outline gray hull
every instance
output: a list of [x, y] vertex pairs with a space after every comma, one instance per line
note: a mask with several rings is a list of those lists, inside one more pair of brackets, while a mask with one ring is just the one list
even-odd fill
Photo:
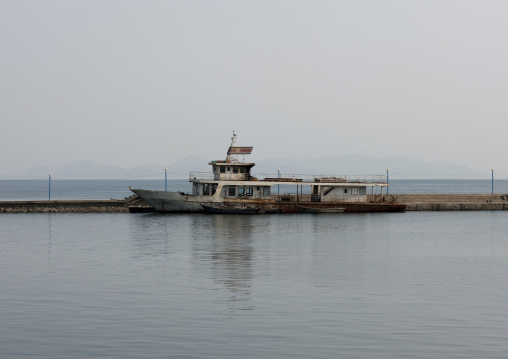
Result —
[[158, 211], [163, 212], [202, 212], [203, 208], [200, 204], [200, 202], [209, 202], [212, 200], [211, 196], [204, 196], [186, 195], [179, 192], [172, 192], [152, 190], [132, 189], [130, 190], [147, 202]]

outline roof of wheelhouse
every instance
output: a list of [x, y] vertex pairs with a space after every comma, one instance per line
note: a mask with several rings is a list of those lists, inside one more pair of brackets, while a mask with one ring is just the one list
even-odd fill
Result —
[[[251, 146], [235, 146], [237, 135], [233, 130], [233, 135], [231, 138], [232, 141], [230, 146], [228, 149], [226, 160], [211, 161], [208, 165], [226, 166], [247, 167], [251, 168], [251, 167], [255, 166], [255, 163], [244, 162], [239, 160], [238, 155], [248, 155], [252, 153], [253, 147]], [[238, 157], [231, 157], [236, 155]]]

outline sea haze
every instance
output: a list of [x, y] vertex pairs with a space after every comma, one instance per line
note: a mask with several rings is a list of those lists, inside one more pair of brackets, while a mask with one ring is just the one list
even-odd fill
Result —
[[486, 212], [416, 212], [389, 214], [260, 215], [256, 216], [188, 214], [0, 214], [0, 347], [5, 358], [59, 358], [88, 357], [115, 358], [359, 358], [503, 358], [508, 351], [506, 336], [508, 329], [508, 230], [505, 211]]
[[[385, 174], [388, 168], [398, 178], [411, 178], [432, 177], [436, 178], [460, 176], [471, 178], [480, 178], [486, 176], [466, 167], [443, 161], [426, 161], [406, 158], [401, 156], [394, 156], [383, 158], [377, 158], [360, 155], [339, 155], [313, 158], [271, 158], [262, 160], [246, 157], [241, 160], [257, 162], [252, 173], [271, 173], [276, 174], [280, 168], [283, 174], [313, 174], [348, 175]], [[42, 165], [34, 167], [24, 173], [18, 174], [2, 174], [0, 178], [7, 179], [11, 178], [40, 179], [48, 177], [49, 172], [56, 178], [67, 179], [116, 179], [155, 178], [160, 176], [167, 169], [169, 178], [188, 178], [189, 171], [208, 172], [212, 170], [208, 163], [212, 160], [216, 160], [224, 158], [210, 158], [203, 156], [192, 155], [172, 164], [162, 165], [140, 165], [130, 169], [126, 169], [116, 165], [102, 165], [89, 160], [69, 163], [62, 165]]]

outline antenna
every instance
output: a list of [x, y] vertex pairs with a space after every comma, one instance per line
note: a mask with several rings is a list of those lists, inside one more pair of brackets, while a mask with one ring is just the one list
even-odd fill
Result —
[[230, 147], [234, 146], [234, 145], [236, 142], [237, 135], [233, 129], [233, 137], [231, 137], [232, 142], [230, 146]]
[[233, 129], [233, 136], [231, 138], [232, 141], [229, 150], [228, 148], [228, 153], [226, 158], [226, 162], [229, 163], [231, 162], [231, 154], [230, 152], [232, 147], [235, 145], [236, 141], [237, 135]]
[[236, 155], [236, 156], [248, 154], [251, 154], [252, 150], [253, 147], [236, 147], [235, 144], [237, 139], [237, 135], [235, 131], [233, 131], [233, 135], [231, 138], [232, 141], [227, 153], [226, 162], [226, 163], [237, 162], [238, 162], [238, 157], [232, 159], [232, 155]]

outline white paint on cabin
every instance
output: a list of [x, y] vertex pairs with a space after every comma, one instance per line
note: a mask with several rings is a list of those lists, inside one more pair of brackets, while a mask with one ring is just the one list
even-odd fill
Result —
[[252, 185], [252, 183], [244, 184], [226, 184], [214, 182], [209, 183], [207, 182], [193, 182], [193, 188], [192, 195], [212, 196], [226, 198], [253, 199], [269, 199], [271, 195], [271, 187], [264, 185]]
[[336, 201], [347, 202], [365, 202], [367, 199], [367, 191], [366, 187], [346, 186], [335, 187], [331, 187], [321, 186], [320, 198], [322, 202]]

